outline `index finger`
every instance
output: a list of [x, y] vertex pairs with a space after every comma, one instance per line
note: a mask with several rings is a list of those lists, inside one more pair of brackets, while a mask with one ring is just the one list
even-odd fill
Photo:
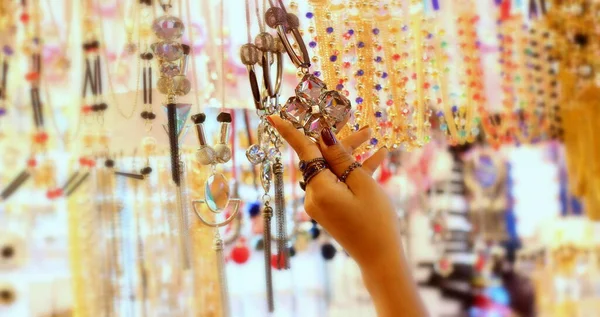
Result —
[[290, 145], [297, 154], [300, 159], [305, 161], [321, 157], [323, 157], [317, 145], [305, 136], [304, 133], [298, 130], [289, 122], [280, 118], [279, 116], [273, 115], [266, 118], [271, 124]]

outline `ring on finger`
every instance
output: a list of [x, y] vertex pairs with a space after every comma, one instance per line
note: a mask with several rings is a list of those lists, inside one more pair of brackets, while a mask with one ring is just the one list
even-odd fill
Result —
[[303, 177], [303, 181], [300, 182], [300, 187], [305, 191], [306, 187], [311, 179], [324, 170], [328, 168], [328, 166], [325, 160], [321, 159], [313, 162], [305, 166], [304, 170], [302, 170]]
[[356, 161], [350, 165], [342, 174], [339, 178], [340, 181], [345, 183], [349, 175], [357, 168], [362, 167], [362, 165], [360, 162]]

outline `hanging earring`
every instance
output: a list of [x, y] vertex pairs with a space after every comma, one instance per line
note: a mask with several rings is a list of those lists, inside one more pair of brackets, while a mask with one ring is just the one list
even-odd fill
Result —
[[[221, 123], [221, 127], [219, 140], [219, 151], [212, 150], [205, 150], [210, 146], [206, 144], [202, 123], [205, 118], [205, 114], [201, 113], [191, 117], [196, 124], [196, 129], [202, 150], [198, 156], [201, 164], [206, 165], [202, 162], [210, 162], [211, 168], [211, 174], [205, 182], [205, 199], [201, 200], [192, 200], [192, 206], [196, 214], [202, 223], [210, 227], [215, 228], [213, 249], [216, 251], [218, 273], [221, 286], [221, 297], [223, 312], [224, 316], [229, 316], [229, 298], [225, 268], [224, 247], [224, 242], [219, 232], [219, 228], [227, 225], [236, 219], [241, 201], [240, 199], [231, 199], [229, 186], [227, 180], [223, 174], [217, 173], [216, 168], [217, 164], [222, 164], [228, 162], [231, 158], [231, 150], [225, 142], [228, 140], [229, 129], [229, 125], [231, 121], [231, 114], [223, 112], [219, 114], [218, 119]], [[222, 214], [227, 208], [231, 204], [233, 211], [222, 221], [209, 221], [200, 212], [198, 208], [198, 204], [204, 204], [212, 214]], [[212, 152], [217, 153], [214, 160], [208, 160], [205, 154]]]

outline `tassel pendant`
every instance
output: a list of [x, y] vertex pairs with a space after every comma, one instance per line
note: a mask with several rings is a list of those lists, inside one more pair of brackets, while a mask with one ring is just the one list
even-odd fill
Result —
[[213, 247], [215, 251], [217, 259], [217, 266], [219, 282], [221, 286], [220, 288], [221, 292], [221, 302], [222, 312], [224, 317], [230, 317], [229, 306], [229, 297], [225, 267], [224, 247], [224, 243], [220, 236], [218, 229], [215, 229], [214, 243]]
[[268, 201], [266, 201], [263, 211], [264, 230], [263, 235], [264, 250], [265, 262], [265, 271], [266, 289], [267, 301], [269, 312], [274, 312], [274, 305], [273, 286], [272, 279], [271, 256], [271, 220], [273, 213], [273, 209], [269, 205]]
[[278, 267], [286, 269], [290, 268], [287, 244], [288, 235], [287, 235], [285, 203], [284, 191], [283, 172], [283, 165], [278, 157], [273, 167], [274, 176], [275, 204], [275, 214], [277, 225], [276, 230], [277, 240], [277, 262], [283, 261], [283, 263], [278, 263]]

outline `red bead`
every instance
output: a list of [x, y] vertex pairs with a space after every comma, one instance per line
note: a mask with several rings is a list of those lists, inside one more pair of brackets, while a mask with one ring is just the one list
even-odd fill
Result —
[[441, 98], [437, 98], [437, 103], [440, 104], [442, 103], [442, 99]]
[[417, 74], [415, 73], [413, 73], [411, 77], [414, 81], [415, 80], [417, 79]]
[[393, 55], [392, 58], [395, 62], [396, 61], [400, 60], [401, 57], [399, 53], [398, 55], [397, 53]]
[[85, 166], [87, 162], [87, 159], [85, 157], [81, 157], [80, 159], [79, 157], [79, 164], [83, 166]]
[[348, 90], [344, 90], [343, 92], [345, 96], [349, 96], [349, 94], [350, 94]]
[[56, 197], [60, 197], [63, 196], [63, 190], [60, 188], [59, 188], [55, 190], [55, 193]]
[[386, 101], [386, 105], [390, 106], [394, 104], [392, 103], [394, 103], [392, 99], [390, 99]]
[[38, 164], [37, 163], [36, 159], [32, 158], [30, 158], [29, 160], [28, 158], [27, 165], [29, 167], [34, 167]]
[[24, 23], [27, 23], [29, 20], [29, 15], [26, 13], [22, 13], [20, 16], [20, 21]]
[[424, 88], [425, 89], [431, 88], [430, 87], [430, 85], [427, 81], [426, 84], [425, 82], [423, 86]]
[[46, 193], [46, 197], [49, 199], [53, 199], [54, 198], [54, 194], [53, 190], [48, 190]]
[[333, 53], [333, 55], [337, 55], [335, 56], [339, 55], [339, 51], [338, 50], [334, 50]]
[[344, 62], [343, 65], [344, 69], [345, 67], [346, 69], [351, 67], [351, 63], [349, 62]]
[[439, 233], [442, 232], [442, 228], [443, 229], [441, 224], [437, 223], [435, 223], [433, 227], [435, 233]]
[[45, 132], [39, 132], [34, 136], [34, 140], [35, 142], [40, 144], [45, 143], [48, 139], [48, 134]]
[[230, 257], [234, 262], [238, 264], [242, 264], [247, 262], [250, 256], [250, 251], [248, 247], [242, 244], [236, 246], [231, 250]]
[[349, 40], [351, 36], [349, 33], [345, 33], [343, 36], [343, 37], [345, 40]]
[[285, 261], [284, 255], [275, 255], [275, 254], [271, 256], [271, 264], [272, 268], [279, 270], [283, 269], [284, 267], [284, 259]]
[[37, 72], [28, 72], [25, 77], [27, 81], [35, 81], [39, 80], [39, 73]]
[[87, 114], [91, 112], [92, 111], [92, 107], [89, 105], [85, 105], [81, 107], [82, 112], [85, 114]]

